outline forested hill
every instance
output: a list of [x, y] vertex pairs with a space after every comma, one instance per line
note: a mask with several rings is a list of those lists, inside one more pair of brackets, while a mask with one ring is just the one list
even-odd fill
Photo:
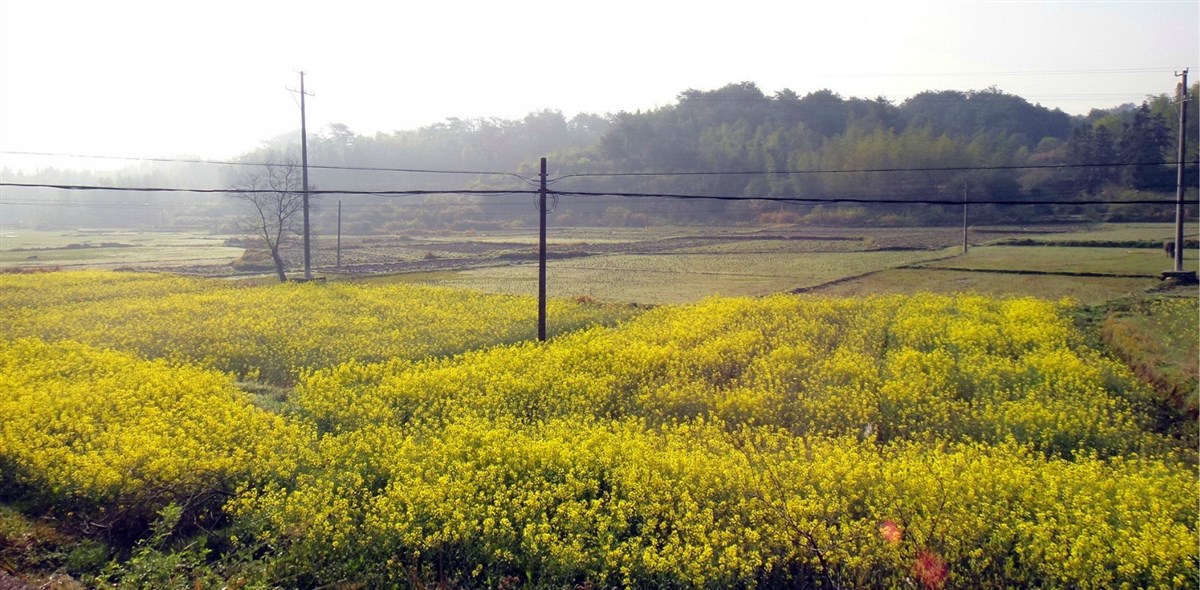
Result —
[[[842, 96], [827, 89], [802, 96], [787, 89], [768, 95], [753, 83], [741, 82], [713, 90], [686, 90], [670, 105], [646, 111], [566, 116], [555, 110], [536, 111], [519, 120], [454, 118], [418, 129], [363, 135], [337, 123], [308, 136], [312, 181], [318, 189], [381, 190], [477, 188], [531, 189], [529, 182], [512, 175], [417, 174], [360, 169], [371, 168], [506, 172], [535, 177], [540, 157], [547, 157], [555, 191], [697, 194], [731, 197], [790, 196], [816, 199], [855, 198], [902, 200], [924, 199], [1049, 201], [1142, 198], [1175, 193], [1175, 167], [1143, 164], [1175, 161], [1177, 113], [1167, 94], [1077, 117], [1043, 107], [997, 89], [925, 91], [900, 102]], [[564, 196], [551, 221], [556, 224], [605, 225], [730, 222], [891, 223], [950, 223], [962, 218], [956, 208], [926, 205], [840, 206]], [[440, 197], [393, 199], [348, 196], [348, 226], [359, 232], [529, 225], [528, 194], [509, 198]], [[1041, 205], [977, 209], [981, 217], [999, 222], [1089, 218], [1098, 220], [1171, 219], [1171, 207]], [[206, 180], [165, 169], [131, 171], [112, 182], [119, 185], [163, 186], [178, 176], [176, 184], [236, 186], [246, 167], [230, 167]], [[76, 218], [106, 214], [132, 220], [115, 206], [129, 196], [111, 195], [111, 210], [24, 207], [7, 215], [24, 223], [109, 223]], [[299, 132], [280, 136], [241, 158], [245, 163], [299, 160]], [[228, 212], [213, 202], [208, 213], [150, 209], [155, 224], [185, 224]], [[1189, 122], [1189, 162], [1197, 159], [1199, 108]], [[138, 202], [179, 202], [173, 195], [141, 195]], [[47, 177], [13, 177], [18, 180], [63, 182], [52, 170]], [[1197, 185], [1196, 167], [1190, 167], [1188, 184]], [[681, 175], [644, 175], [663, 172], [692, 173]], [[1115, 163], [1144, 165], [1094, 166]]]
[[[1078, 118], [993, 88], [974, 91], [926, 91], [897, 104], [884, 99], [846, 98], [826, 89], [801, 96], [787, 89], [768, 96], [753, 83], [743, 82], [708, 91], [684, 90], [673, 104], [653, 110], [602, 115], [580, 114], [570, 118], [551, 110], [533, 113], [520, 120], [454, 119], [416, 130], [361, 136], [338, 124], [311, 142], [313, 162], [362, 166], [536, 172], [538, 157], [549, 158], [551, 175], [664, 172], [771, 172], [775, 174], [697, 174], [677, 176], [585, 176], [565, 179], [555, 185], [558, 190], [663, 192], [733, 196], [867, 197], [899, 200], [941, 198], [1041, 200], [1066, 200], [1089, 197], [1120, 198], [1174, 190], [1173, 166], [1025, 168], [1021, 166], [1165, 162], [1175, 161], [1176, 115], [1169, 96], [1149, 97], [1142, 105], [1124, 105]], [[844, 221], [882, 217], [912, 221], [945, 221], [959, 214], [927, 206], [898, 206], [881, 208], [819, 208], [821, 219], [813, 219], [814, 207], [777, 208], [758, 205], [593, 199], [586, 208], [577, 202], [564, 215], [607, 216], [609, 222], [629, 221], [627, 215], [611, 216], [611, 208], [638, 211], [637, 220], [660, 217], [675, 221], [701, 221], [719, 215], [736, 222], [783, 215], [780, 220]], [[462, 180], [443, 176], [420, 177], [324, 171], [323, 186], [382, 188], [404, 183], [417, 188], [444, 187]], [[1070, 213], [1109, 218], [1152, 217], [1165, 212], [1117, 208], [1071, 209]], [[1007, 208], [1001, 217], [1047, 216], [1064, 208]], [[521, 186], [509, 177], [486, 177], [473, 182], [493, 186]], [[270, 156], [265, 150], [246, 157], [257, 161]], [[1197, 140], [1191, 140], [1189, 159], [1195, 160]], [[929, 168], [959, 168], [939, 171], [894, 171]], [[881, 169], [889, 172], [849, 173], [843, 171]], [[1197, 116], [1188, 125], [1194, 138]]]

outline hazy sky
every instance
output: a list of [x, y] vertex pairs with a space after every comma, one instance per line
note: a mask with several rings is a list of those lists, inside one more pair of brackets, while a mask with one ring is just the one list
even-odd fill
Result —
[[[1200, 63], [1200, 2], [976, 2], [722, 1], [510, 1], [398, 0], [348, 1], [102, 1], [0, 0], [0, 149], [109, 155], [232, 157], [269, 138], [299, 128], [298, 102], [285, 88], [298, 86], [298, 70], [307, 71], [309, 133], [338, 121], [361, 133], [413, 128], [453, 117], [520, 117], [533, 110], [556, 108], [567, 114], [645, 109], [670, 104], [682, 89], [713, 89], [730, 82], [754, 81], [768, 94], [789, 87], [802, 95], [826, 87], [846, 96], [885, 96], [898, 102], [921, 90], [997, 88], [1072, 113], [1141, 100], [1145, 95], [1174, 92], [1173, 70]], [[27, 160], [0, 153], [0, 164], [29, 165]]]

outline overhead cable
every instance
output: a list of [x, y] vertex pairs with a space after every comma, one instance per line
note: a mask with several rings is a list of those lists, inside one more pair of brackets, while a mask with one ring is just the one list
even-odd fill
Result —
[[[265, 189], [211, 188], [143, 187], [128, 187], [57, 184], [0, 182], [0, 187], [45, 188], [78, 191], [146, 192], [217, 194], [249, 194], [279, 192], [300, 194], [304, 192], [299, 190], [281, 191]], [[478, 189], [459, 189], [431, 190], [416, 189], [412, 190], [310, 190], [306, 192], [310, 195], [361, 195], [384, 196], [436, 195], [500, 195], [537, 194], [537, 191], [530, 190]]]
[[[1093, 199], [1075, 200], [1044, 200], [992, 199], [969, 200], [957, 199], [891, 199], [856, 197], [836, 197], [756, 196], [700, 195], [664, 193], [639, 193], [610, 191], [602, 192], [567, 191], [549, 191], [549, 193], [567, 197], [598, 197], [655, 198], [685, 200], [749, 201], [815, 204], [833, 204], [840, 203], [901, 205], [906, 204], [949, 205], [960, 206], [964, 204], [973, 205], [1106, 205], [1175, 205], [1177, 200], [1151, 199], [1110, 200]], [[1192, 200], [1186, 204], [1199, 204], [1199, 200]]]
[[[281, 163], [236, 161], [177, 158], [97, 155], [66, 153], [26, 151], [0, 150], [0, 154], [95, 159], [154, 162], [159, 163], [178, 163], [259, 167], [284, 165]], [[531, 178], [510, 172], [473, 170], [425, 169], [411, 168], [325, 165], [324, 165], [308, 164], [309, 169], [389, 172], [455, 175], [493, 175], [508, 176], [532, 182]]]
[[[572, 178], [601, 177], [648, 177], [671, 176], [711, 176], [734, 175], [805, 175], [828, 174], [874, 173], [945, 172], [1056, 169], [1135, 167], [1166, 166], [1176, 165], [1177, 162], [1133, 162], [1013, 165], [981, 166], [956, 166], [903, 168], [899, 167], [883, 168], [839, 169], [795, 170], [709, 171], [643, 172], [609, 172], [571, 173], [556, 177], [551, 182]], [[1185, 165], [1195, 165], [1200, 161], [1188, 161]]]
[[[551, 190], [546, 193], [553, 196], [585, 197], [655, 198], [685, 200], [749, 201], [818, 204], [834, 204], [838, 203], [898, 205], [909, 204], [944, 205], [980, 204], [999, 205], [1175, 205], [1177, 200], [1149, 199], [1130, 199], [1120, 200], [1108, 199], [1052, 200], [1022, 199], [889, 199], [873, 197], [830, 196], [822, 197], [706, 195], [666, 193], [563, 191]], [[246, 194], [280, 192], [269, 190], [144, 187], [120, 187], [85, 185], [66, 185], [0, 182], [0, 187], [42, 188], [77, 191], [101, 191], [151, 193]], [[359, 191], [353, 190], [310, 190], [309, 195], [363, 195], [388, 197], [432, 195], [472, 195], [489, 196], [538, 194], [538, 191], [520, 190], [444, 189], [432, 190]], [[298, 194], [302, 191], [284, 191]], [[1197, 204], [1194, 199], [1187, 204]]]

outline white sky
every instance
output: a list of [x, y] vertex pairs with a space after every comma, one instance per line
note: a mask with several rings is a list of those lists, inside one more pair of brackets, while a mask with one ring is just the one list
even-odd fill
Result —
[[[712, 89], [731, 82], [754, 81], [768, 94], [787, 87], [801, 94], [827, 87], [844, 96], [885, 96], [898, 102], [922, 90], [997, 88], [1075, 114], [1174, 91], [1173, 70], [1200, 63], [1200, 2], [876, 2], [595, 0], [589, 1], [321, 0], [96, 1], [0, 0], [0, 150], [135, 156], [234, 157], [268, 138], [300, 128], [297, 99], [285, 88], [298, 86], [298, 69], [307, 71], [309, 133], [339, 121], [359, 133], [413, 128], [453, 117], [518, 117], [546, 107], [567, 114], [645, 109], [668, 104], [685, 88]], [[0, 164], [26, 168], [29, 159], [0, 153]], [[74, 168], [98, 163], [74, 160]]]

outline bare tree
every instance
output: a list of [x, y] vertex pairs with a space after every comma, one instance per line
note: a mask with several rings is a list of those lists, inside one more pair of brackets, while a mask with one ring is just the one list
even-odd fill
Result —
[[263, 169], [250, 172], [244, 175], [236, 188], [242, 191], [235, 195], [252, 205], [252, 212], [248, 214], [244, 229], [261, 238], [272, 259], [279, 282], [287, 281], [281, 248], [301, 233], [303, 202], [303, 186], [301, 165], [290, 159], [280, 164], [266, 164]]

